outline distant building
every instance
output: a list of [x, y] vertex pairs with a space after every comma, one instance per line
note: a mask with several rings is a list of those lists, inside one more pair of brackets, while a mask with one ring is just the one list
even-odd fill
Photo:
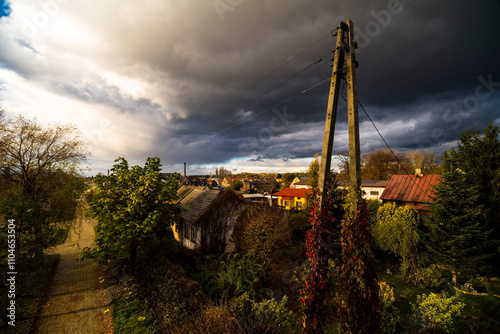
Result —
[[294, 183], [293, 186], [295, 189], [311, 189], [310, 182], [308, 179], [306, 180], [304, 180]]
[[[363, 180], [361, 183], [361, 190], [364, 191], [364, 198], [368, 200], [375, 199], [380, 200], [380, 197], [382, 194], [389, 181], [381, 181]], [[349, 181], [343, 180], [339, 182], [339, 188], [347, 190], [349, 185]]]
[[307, 196], [311, 194], [313, 190], [306, 189], [302, 189], [286, 188], [284, 189], [272, 194], [278, 198], [277, 200], [278, 206], [280, 206], [287, 210], [298, 210], [300, 211], [305, 209], [308, 204], [308, 200]]

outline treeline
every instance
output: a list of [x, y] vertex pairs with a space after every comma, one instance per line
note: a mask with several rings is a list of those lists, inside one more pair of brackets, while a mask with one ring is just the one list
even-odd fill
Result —
[[[428, 150], [411, 150], [404, 153], [398, 151], [394, 149], [385, 148], [362, 154], [361, 159], [361, 175], [363, 180], [389, 180], [392, 175], [401, 174], [407, 174], [412, 175], [419, 168], [423, 174], [440, 174], [442, 170], [439, 164], [440, 155]], [[336, 154], [339, 160], [339, 173], [338, 178], [341, 180], [349, 180], [349, 152], [342, 151]]]

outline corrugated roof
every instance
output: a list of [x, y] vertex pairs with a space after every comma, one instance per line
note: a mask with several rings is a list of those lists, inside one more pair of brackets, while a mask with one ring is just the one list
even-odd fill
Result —
[[273, 196], [295, 197], [299, 197], [304, 198], [313, 191], [309, 189], [300, 189], [286, 188], [273, 194]]
[[419, 203], [432, 202], [432, 187], [436, 185], [440, 182], [440, 175], [436, 174], [432, 174], [430, 175], [424, 175], [423, 177], [419, 177], [412, 175], [393, 175], [390, 180], [380, 198], [380, 200], [410, 202]]
[[178, 190], [178, 203], [180, 203], [188, 209], [184, 210], [180, 213], [180, 217], [184, 219], [187, 223], [194, 223], [207, 209], [212, 203], [215, 199], [220, 193], [220, 190], [211, 190], [207, 187], [197, 186], [187, 186], [183, 185]]

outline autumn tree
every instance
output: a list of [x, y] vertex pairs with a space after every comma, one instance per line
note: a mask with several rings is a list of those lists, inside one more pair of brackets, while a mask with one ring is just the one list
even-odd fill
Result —
[[88, 202], [92, 216], [96, 218], [98, 222], [96, 229], [96, 249], [85, 251], [84, 256], [97, 258], [100, 263], [108, 263], [114, 260], [125, 258], [129, 258], [130, 274], [134, 273], [137, 252], [139, 248], [157, 236], [164, 234], [173, 222], [177, 206], [174, 202], [177, 197], [177, 191], [180, 175], [176, 174], [166, 182], [162, 182], [160, 172], [161, 168], [160, 159], [155, 157], [147, 159], [144, 167], [136, 166], [129, 167], [128, 162], [123, 158], [117, 158], [109, 176], [100, 175], [95, 178], [96, 187], [88, 198]]
[[231, 171], [223, 167], [220, 167], [215, 169], [215, 176], [216, 178], [220, 178], [222, 179], [228, 176], [230, 176], [232, 175]]
[[416, 149], [418, 150], [413, 150], [406, 152], [406, 157], [408, 161], [412, 166], [413, 170], [420, 169], [425, 173], [436, 173], [439, 169], [437, 162], [440, 156], [437, 154], [429, 150], [420, 150]]
[[15, 219], [18, 224], [18, 240], [28, 241], [29, 252], [39, 259], [43, 257], [43, 251], [48, 245], [47, 238], [54, 223], [71, 220], [74, 216], [79, 198], [85, 187], [82, 179], [79, 174], [80, 170], [80, 164], [86, 160], [86, 143], [81, 139], [75, 125], [58, 125], [44, 128], [35, 120], [28, 120], [20, 115], [16, 120], [0, 121], [0, 171], [2, 198], [0, 205], [4, 214]]
[[243, 251], [243, 253], [250, 254], [256, 256], [262, 260], [266, 261], [267, 266], [271, 269], [276, 268], [277, 264], [281, 263], [286, 247], [290, 245], [291, 241], [291, 231], [286, 220], [284, 212], [278, 208], [258, 205], [252, 205], [244, 209], [238, 217], [232, 236], [237, 248]]
[[412, 172], [412, 167], [406, 156], [402, 153], [386, 148], [363, 154], [363, 164], [361, 172], [363, 180], [389, 180], [392, 175], [397, 174], [406, 174]]
[[309, 179], [309, 183], [310, 187], [314, 189], [314, 188], [318, 187], [319, 171], [320, 167], [319, 158], [318, 154], [316, 154], [313, 161], [310, 163], [307, 175]]

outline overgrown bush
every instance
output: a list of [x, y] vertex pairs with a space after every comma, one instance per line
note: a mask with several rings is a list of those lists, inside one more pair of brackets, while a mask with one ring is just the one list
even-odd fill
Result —
[[139, 283], [140, 291], [144, 295], [151, 306], [153, 315], [162, 331], [169, 332], [180, 326], [189, 316], [198, 312], [207, 301], [198, 283], [186, 277], [181, 269], [177, 266], [172, 264], [166, 260], [156, 263], [139, 267], [137, 275]]
[[250, 294], [253, 298], [271, 295], [270, 289], [264, 288], [263, 284], [266, 278], [265, 263], [259, 261], [249, 254], [243, 255], [236, 253], [227, 255], [223, 255], [219, 257], [219, 261], [214, 262], [211, 266], [205, 266], [201, 267], [201, 271], [195, 275], [196, 279], [204, 286], [205, 290], [212, 300], [217, 301], [221, 301], [221, 299], [229, 299], [240, 296], [244, 293]]
[[456, 298], [458, 297], [448, 297], [444, 294], [439, 295], [439, 294], [430, 293], [429, 295], [425, 295], [425, 294], [417, 296], [417, 303], [412, 305], [412, 306], [416, 319], [421, 325], [426, 332], [433, 333], [437, 333], [441, 331], [448, 332], [452, 329], [453, 320], [460, 315], [465, 305]]
[[273, 270], [283, 259], [284, 249], [288, 247], [291, 243], [291, 232], [282, 210], [273, 207], [253, 206], [249, 206], [240, 214], [235, 225], [233, 233], [233, 238], [236, 248], [242, 250], [243, 253], [253, 255], [266, 262], [268, 269]]

